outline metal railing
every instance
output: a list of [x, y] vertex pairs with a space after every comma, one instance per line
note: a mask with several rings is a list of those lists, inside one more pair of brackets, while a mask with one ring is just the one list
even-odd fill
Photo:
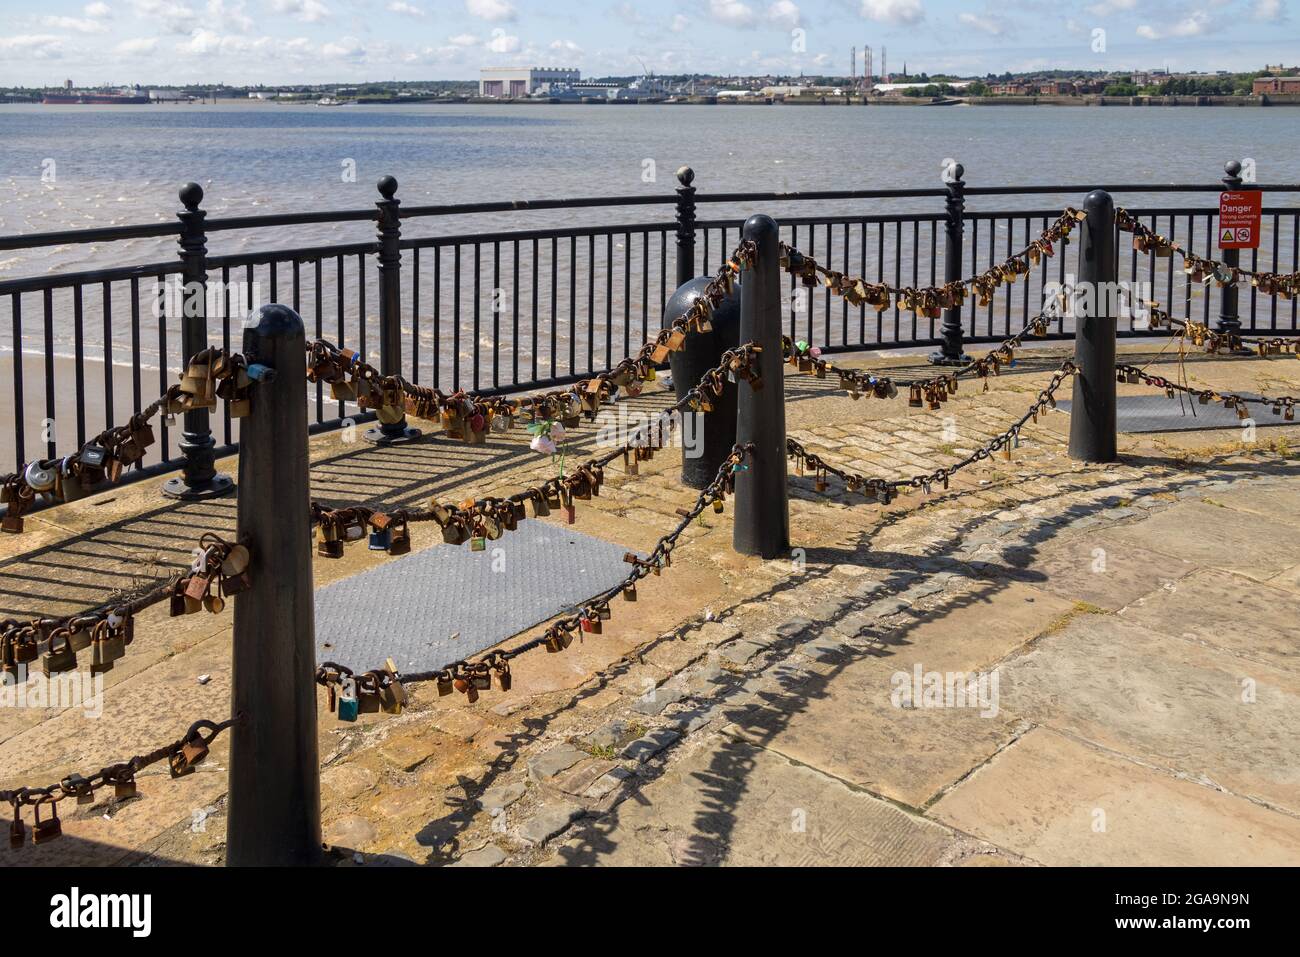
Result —
[[[655, 195], [401, 206], [394, 179], [384, 177], [374, 209], [206, 218], [198, 185], [184, 186], [177, 222], [0, 237], [0, 252], [177, 237], [179, 259], [0, 280], [0, 350], [7, 331], [12, 405], [0, 391], [0, 462], [17, 464], [71, 454], [100, 429], [143, 407], [177, 377], [182, 359], [210, 343], [237, 348], [238, 326], [255, 301], [282, 302], [302, 314], [311, 335], [331, 338], [415, 382], [443, 389], [499, 393], [568, 383], [617, 362], [662, 326], [664, 305], [679, 283], [713, 271], [738, 243], [746, 214], [759, 207], [780, 214], [781, 238], [832, 268], [896, 285], [933, 285], [985, 270], [1030, 243], [1061, 211], [1030, 198], [1050, 195], [1075, 205], [1095, 187], [1115, 195], [1210, 194], [1241, 184], [1232, 170], [1220, 184], [969, 187], [956, 166], [944, 187], [916, 189], [698, 193], [690, 169], [679, 170], [676, 192]], [[833, 302], [828, 289], [803, 297], [792, 286], [783, 309], [789, 333], [832, 351], [935, 346], [934, 362], [960, 362], [964, 343], [999, 341], [1039, 311], [1052, 286], [1079, 272], [1076, 250], [1069, 246], [1042, 260], [1025, 282], [1001, 288], [985, 307], [972, 300], [936, 319]], [[1240, 324], [1244, 330], [1297, 333], [1297, 304], [1247, 293], [1237, 302], [1187, 280], [1173, 259], [1142, 261], [1119, 245], [1120, 282], [1139, 282], [1175, 316]], [[164, 425], [151, 459], [133, 478], [181, 470], [166, 486], [170, 494], [190, 498], [222, 493], [229, 484], [211, 468], [214, 459], [237, 449], [238, 427], [222, 404], [210, 424], [206, 409], [187, 414], [179, 425]], [[422, 234], [416, 227], [491, 215], [668, 206], [673, 215], [621, 223]], [[377, 227], [374, 240], [213, 255], [206, 246], [215, 234], [369, 222]], [[1265, 243], [1248, 256], [1250, 267], [1290, 273], [1300, 267], [1300, 204], [1264, 207]], [[1129, 211], [1173, 238], [1209, 253], [1215, 246], [1216, 206], [1139, 206]], [[373, 418], [350, 403], [336, 402], [318, 385], [311, 387], [311, 429], [316, 432]], [[376, 441], [402, 441], [408, 433], [402, 422], [368, 432]], [[997, 198], [1015, 209], [967, 209], [973, 198]], [[1140, 323], [1120, 317], [1120, 336], [1143, 335]], [[1272, 196], [1300, 193], [1299, 185], [1259, 186]], [[1058, 319], [1052, 335], [1073, 337], [1073, 321]], [[715, 218], [696, 218], [701, 206], [720, 212]], [[163, 294], [183, 282], [182, 296]]]

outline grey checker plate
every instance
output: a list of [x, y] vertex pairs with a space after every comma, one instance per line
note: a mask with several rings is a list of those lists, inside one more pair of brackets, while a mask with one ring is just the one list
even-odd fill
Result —
[[[380, 666], [391, 655], [401, 672], [435, 669], [482, 651], [622, 581], [631, 568], [621, 560], [628, 548], [543, 521], [529, 519], [482, 551], [440, 544], [381, 564], [372, 569], [318, 589], [315, 594], [317, 661], [333, 661], [361, 671]], [[493, 571], [493, 561], [499, 556], [503, 571]], [[367, 547], [364, 539], [353, 547]]]
[[[1179, 401], [1163, 395], [1119, 396], [1117, 404], [1117, 427], [1120, 432], [1139, 433], [1190, 430], [1241, 429], [1241, 422], [1235, 410], [1225, 409], [1221, 403], [1200, 404], [1196, 399], [1186, 400], [1180, 405]], [[1290, 425], [1298, 422], [1288, 422], [1280, 415], [1274, 415], [1268, 406], [1251, 406], [1250, 411], [1257, 426]], [[1068, 412], [1072, 406], [1070, 400], [1058, 400], [1057, 407], [1060, 411]]]

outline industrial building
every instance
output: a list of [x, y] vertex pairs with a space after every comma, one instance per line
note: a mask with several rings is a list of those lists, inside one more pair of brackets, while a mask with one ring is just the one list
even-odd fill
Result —
[[580, 70], [564, 68], [537, 68], [491, 67], [481, 69], [479, 95], [488, 97], [515, 98], [548, 93], [552, 86], [566, 86], [580, 81]]

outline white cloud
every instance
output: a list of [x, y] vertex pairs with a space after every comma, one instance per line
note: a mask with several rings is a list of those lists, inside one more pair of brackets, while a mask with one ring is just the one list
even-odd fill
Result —
[[1155, 40], [1171, 37], [1185, 37], [1198, 36], [1205, 33], [1209, 25], [1209, 15], [1202, 11], [1195, 11], [1185, 18], [1176, 22], [1170, 29], [1161, 31], [1149, 25], [1141, 25], [1136, 28], [1137, 35], [1146, 39]]
[[413, 5], [402, 0], [394, 0], [387, 5], [387, 11], [417, 18], [423, 18], [426, 12], [421, 8]]
[[1281, 0], [1255, 0], [1252, 10], [1252, 15], [1255, 20], [1266, 22], [1280, 22], [1286, 19], [1286, 8]]
[[17, 35], [10, 37], [0, 36], [0, 52], [19, 58], [42, 59], [57, 59], [63, 56], [63, 42], [61, 37], [52, 35]]
[[92, 2], [85, 6], [83, 12], [86, 17], [94, 19], [110, 19], [113, 15], [112, 10], [106, 3], [100, 2]]
[[507, 0], [466, 0], [465, 6], [468, 13], [472, 16], [492, 22], [514, 21], [517, 17], [516, 8]]
[[254, 26], [252, 19], [245, 14], [245, 5], [244, 0], [237, 0], [229, 4], [224, 0], [207, 0], [207, 11], [210, 20], [223, 27], [228, 26], [245, 33], [251, 32]]
[[710, 18], [715, 22], [741, 27], [752, 27], [757, 21], [757, 16], [753, 9], [739, 0], [710, 0]]
[[1003, 36], [1010, 32], [1010, 23], [997, 15], [979, 15], [968, 13], [963, 13], [958, 16], [961, 23], [974, 29], [995, 36]]
[[158, 46], [158, 38], [136, 38], [123, 41], [115, 46], [113, 52], [122, 56], [140, 56], [154, 53]]
[[132, 9], [137, 17], [158, 25], [171, 32], [188, 34], [192, 30], [197, 19], [197, 14], [193, 9], [180, 0], [132, 0]]
[[334, 42], [324, 44], [321, 49], [322, 56], [331, 59], [338, 59], [359, 60], [364, 58], [366, 54], [365, 47], [354, 37], [348, 36]]
[[1097, 16], [1105, 16], [1115, 12], [1131, 10], [1135, 8], [1137, 4], [1137, 0], [1101, 0], [1103, 1], [1087, 7], [1087, 11]]
[[570, 40], [557, 40], [549, 44], [549, 49], [555, 52], [575, 55], [581, 55], [583, 51], [581, 47], [575, 42]]
[[73, 17], [49, 15], [38, 18], [41, 25], [49, 28], [67, 30], [87, 34], [106, 33], [108, 29], [104, 24], [91, 19], [80, 19]]
[[521, 47], [521, 42], [518, 36], [508, 35], [504, 29], [498, 28], [492, 31], [492, 36], [486, 46], [491, 52], [503, 54], [518, 52]]
[[448, 41], [453, 47], [472, 47], [477, 46], [481, 43], [481, 39], [477, 36], [470, 34], [459, 34], [449, 38]]
[[289, 15], [302, 22], [320, 22], [330, 17], [330, 11], [321, 0], [272, 0], [272, 7], [275, 12]]
[[682, 14], [675, 14], [669, 28], [673, 33], [681, 33], [688, 29], [691, 23], [690, 18]]
[[920, 22], [925, 16], [921, 0], [861, 0], [860, 15], [864, 18], [879, 22], [894, 24], [910, 24]]
[[802, 18], [801, 11], [797, 3], [792, 0], [777, 0], [769, 5], [766, 16], [768, 21], [776, 25], [790, 28], [799, 27]]

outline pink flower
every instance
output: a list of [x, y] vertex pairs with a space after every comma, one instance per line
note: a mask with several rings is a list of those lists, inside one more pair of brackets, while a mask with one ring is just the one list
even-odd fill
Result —
[[539, 434], [533, 438], [530, 444], [530, 448], [535, 451], [544, 454], [555, 454], [558, 449], [550, 437], [544, 434]]

